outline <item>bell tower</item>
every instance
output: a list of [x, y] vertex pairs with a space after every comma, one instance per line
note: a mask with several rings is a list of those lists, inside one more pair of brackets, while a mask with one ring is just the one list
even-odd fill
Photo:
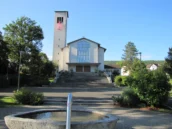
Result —
[[59, 65], [59, 67], [63, 67], [61, 66], [60, 66], [63, 59], [61, 57], [62, 50], [61, 49], [66, 46], [67, 30], [67, 25], [68, 11], [55, 11], [54, 27], [54, 36], [53, 51], [53, 62]]

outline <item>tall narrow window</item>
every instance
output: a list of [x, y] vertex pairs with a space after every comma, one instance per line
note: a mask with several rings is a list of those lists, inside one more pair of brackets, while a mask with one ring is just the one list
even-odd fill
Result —
[[90, 46], [88, 42], [82, 41], [78, 43], [77, 46], [77, 61], [80, 62], [90, 62], [90, 56], [89, 52], [90, 50]]

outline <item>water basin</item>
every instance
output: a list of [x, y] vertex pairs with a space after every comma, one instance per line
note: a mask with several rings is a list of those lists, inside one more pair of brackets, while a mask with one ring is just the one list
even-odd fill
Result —
[[[56, 112], [52, 111], [46, 112], [42, 111], [44, 112], [32, 113], [26, 114], [17, 116], [17, 117], [24, 118], [34, 119], [41, 120], [53, 120], [59, 122], [65, 122], [66, 120], [66, 111], [60, 111]], [[77, 111], [72, 111], [71, 114], [71, 122], [81, 122], [100, 120], [104, 118], [106, 116], [96, 113], [89, 112]]]
[[[39, 110], [28, 112], [21, 113], [7, 116], [4, 118], [6, 124], [9, 129], [65, 129], [66, 127], [66, 110], [62, 109], [47, 109], [43, 110]], [[108, 114], [103, 113], [103, 112], [88, 110], [72, 110], [71, 115], [71, 129], [115, 129], [118, 118], [114, 115]]]

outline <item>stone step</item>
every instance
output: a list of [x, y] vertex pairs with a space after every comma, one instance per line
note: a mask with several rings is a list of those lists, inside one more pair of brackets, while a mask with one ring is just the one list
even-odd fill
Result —
[[[71, 102], [76, 103], [105, 103], [103, 104], [108, 103], [113, 103], [113, 101], [111, 100], [90, 100], [86, 99], [88, 100], [78, 99], [73, 99], [73, 101]], [[62, 102], [66, 103], [67, 101], [67, 99], [44, 99], [44, 103], [45, 102], [49, 103], [47, 102], [53, 103], [54, 102], [55, 103], [60, 102], [64, 103]]]
[[[73, 101], [77, 100], [82, 101], [82, 100], [85, 101], [89, 100], [88, 101], [90, 100], [95, 101], [111, 101], [112, 100], [110, 96], [110, 98], [102, 98], [88, 97], [77, 97], [73, 96]], [[45, 100], [56, 100], [54, 101], [58, 100], [62, 100], [66, 101], [67, 100], [67, 96], [65, 97], [45, 97], [44, 101]]]
[[[101, 98], [85, 97], [73, 97], [72, 105], [89, 106], [108, 106], [113, 105], [113, 102], [111, 98]], [[44, 105], [51, 105], [66, 106], [67, 102], [67, 97], [46, 97], [44, 100]]]
[[[83, 105], [90, 106], [109, 106], [114, 104], [112, 103], [79, 103], [73, 102], [72, 105], [78, 105], [83, 106], [81, 105], [85, 106]], [[54, 105], [61, 106], [65, 106], [68, 104], [65, 102], [52, 102], [48, 101], [50, 102], [44, 102], [44, 105]]]
[[94, 83], [90, 84], [84, 83], [61, 83], [57, 84], [54, 84], [54, 86], [63, 87], [78, 87], [79, 88], [80, 87], [85, 88], [89, 88], [93, 87], [98, 88], [111, 88], [109, 87], [113, 88], [115, 86], [113, 84], [107, 83]]

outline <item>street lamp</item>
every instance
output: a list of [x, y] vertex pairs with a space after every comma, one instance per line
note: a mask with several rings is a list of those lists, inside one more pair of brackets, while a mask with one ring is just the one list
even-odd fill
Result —
[[7, 63], [7, 81], [8, 79], [8, 72], [9, 60]]
[[140, 60], [141, 62], [141, 57], [142, 53], [140, 52], [135, 53], [140, 55]]
[[20, 86], [20, 71], [21, 59], [22, 53], [24, 53], [24, 51], [20, 51], [20, 58], [19, 63], [18, 76], [18, 85], [17, 92], [19, 90]]

